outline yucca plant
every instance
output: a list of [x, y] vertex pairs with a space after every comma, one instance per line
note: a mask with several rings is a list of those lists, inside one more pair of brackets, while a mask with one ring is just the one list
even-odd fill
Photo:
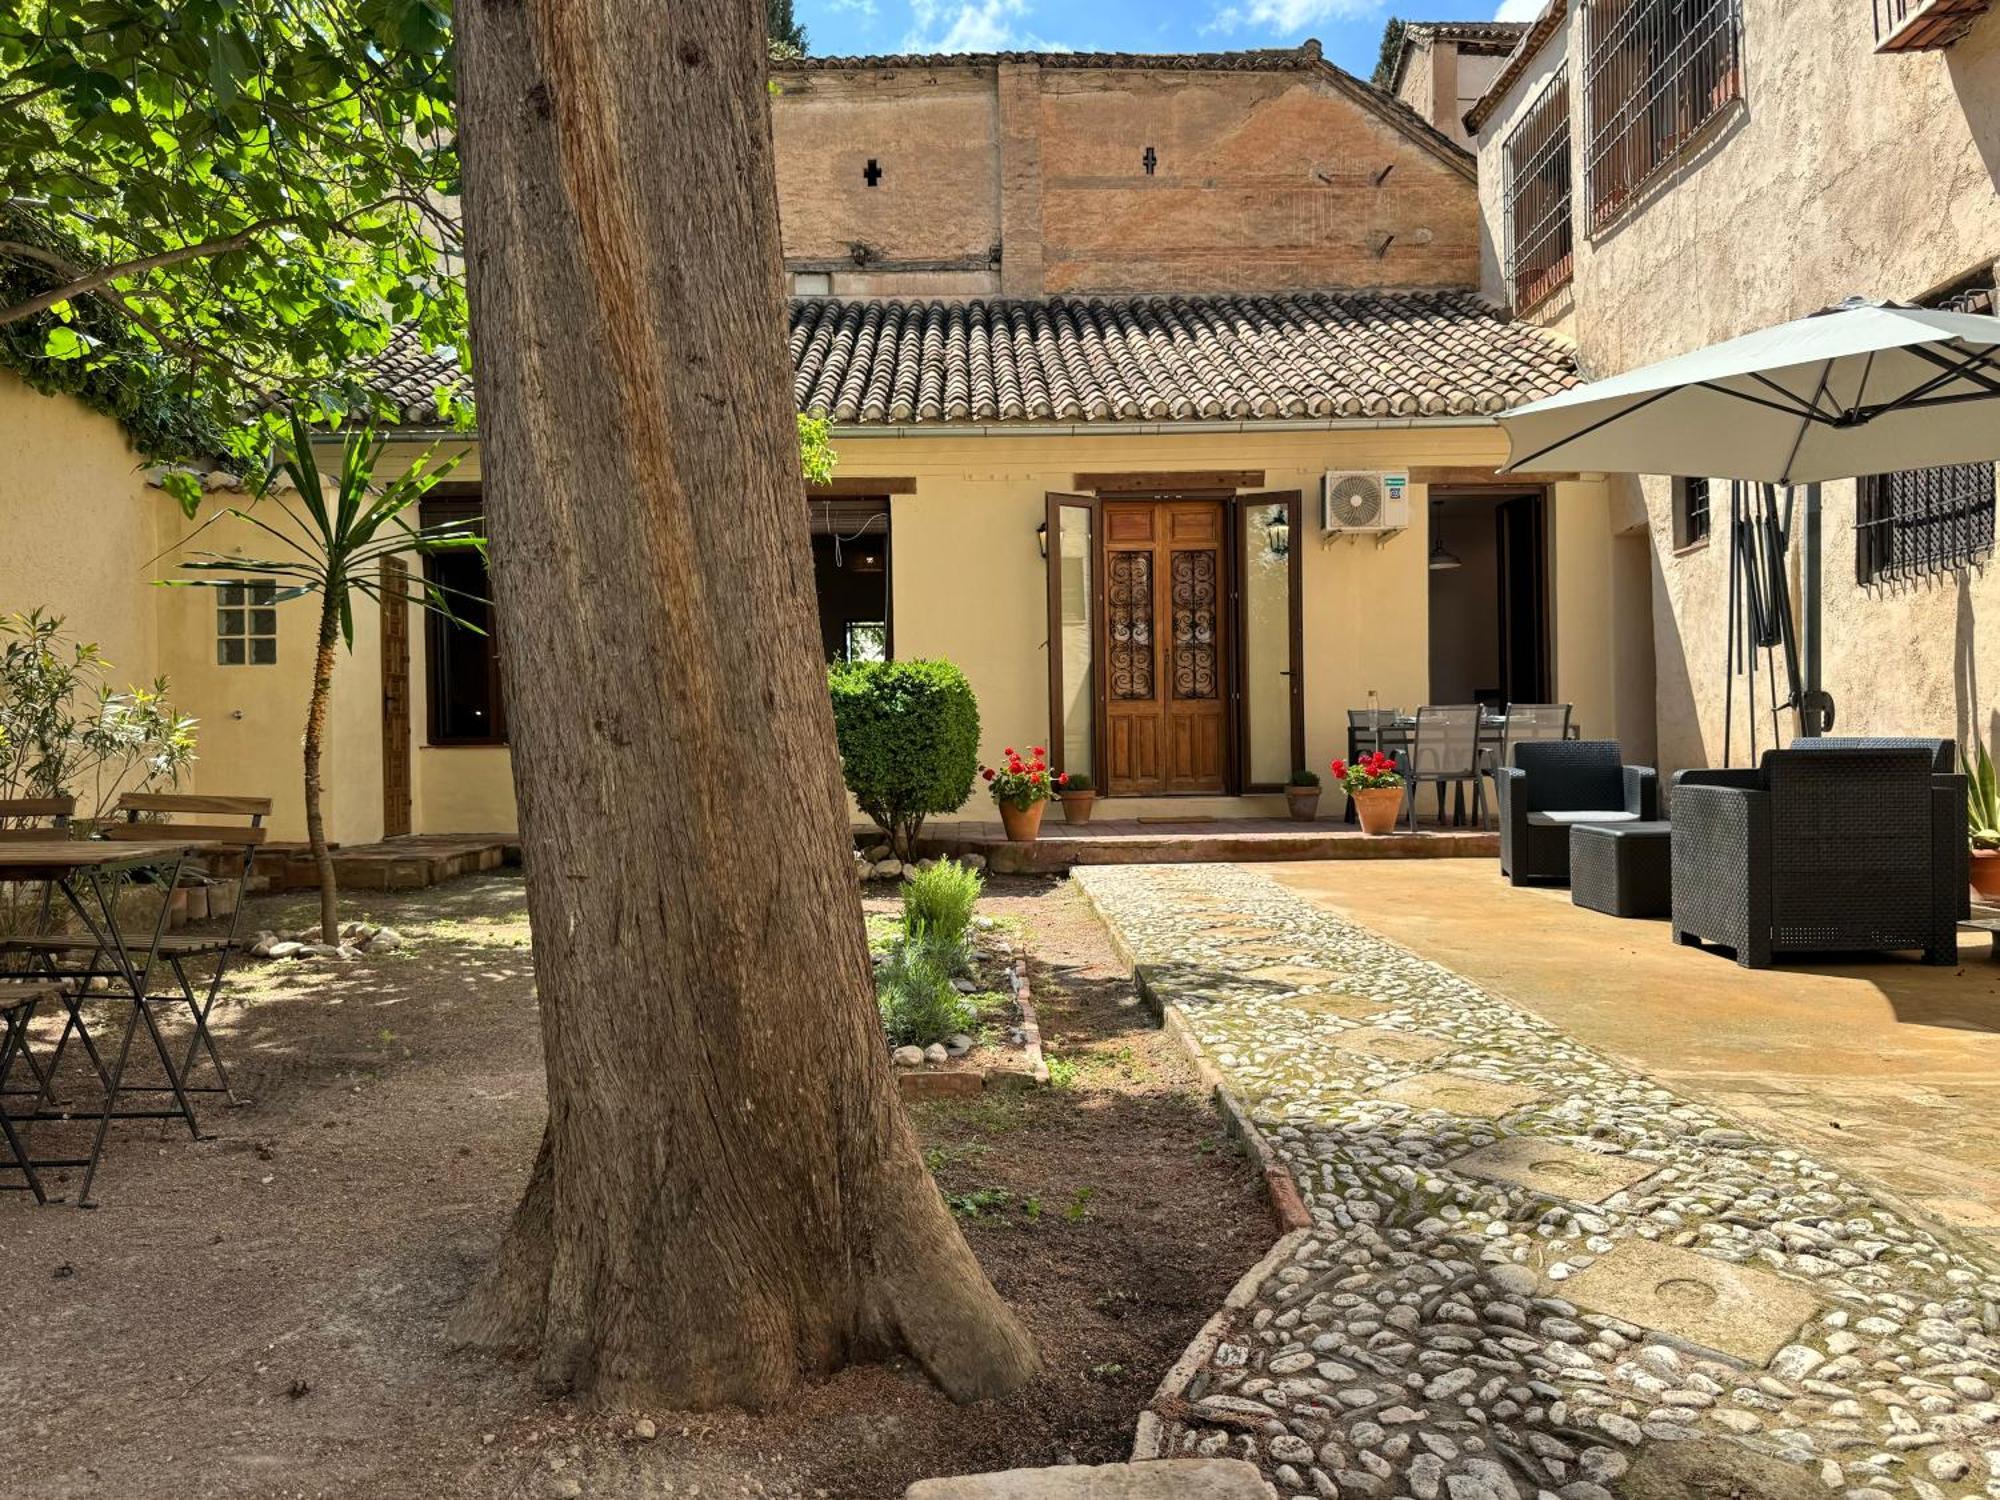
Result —
[[2000, 781], [1996, 781], [1995, 764], [1986, 746], [1976, 744], [1965, 751], [1965, 763], [1968, 769], [1968, 836], [1970, 848], [1977, 850], [2000, 850]]
[[[256, 485], [251, 506], [221, 510], [193, 534], [227, 516], [263, 532], [284, 550], [277, 558], [252, 558], [204, 551], [178, 565], [186, 570], [230, 575], [229, 579], [163, 580], [168, 585], [222, 587], [250, 576], [275, 583], [274, 604], [316, 595], [320, 603], [311, 691], [303, 744], [305, 809], [308, 834], [320, 881], [322, 941], [340, 942], [336, 884], [321, 811], [321, 764], [337, 642], [354, 647], [353, 597], [357, 594], [380, 605], [380, 578], [370, 567], [398, 554], [429, 555], [452, 549], [483, 549], [486, 541], [461, 520], [427, 527], [410, 523], [405, 514], [459, 463], [458, 455], [433, 465], [433, 449], [386, 482], [375, 474], [386, 444], [369, 425], [352, 431], [344, 440], [338, 475], [323, 476], [312, 447], [313, 432], [302, 416], [292, 414], [288, 435], [274, 445], [268, 465]], [[476, 631], [452, 610], [452, 590], [420, 575], [419, 606]], [[299, 492], [299, 512], [281, 504], [265, 505], [285, 479]]]

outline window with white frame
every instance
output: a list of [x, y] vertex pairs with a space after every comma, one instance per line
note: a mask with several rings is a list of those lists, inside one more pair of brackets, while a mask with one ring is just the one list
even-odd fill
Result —
[[1570, 281], [1573, 267], [1572, 220], [1572, 155], [1567, 64], [1559, 68], [1504, 141], [1506, 265], [1512, 305], [1516, 311], [1535, 304]]
[[217, 590], [217, 660], [220, 665], [272, 665], [277, 663], [277, 611], [275, 605], [276, 584], [270, 581], [246, 580], [223, 583]]
[[1679, 155], [1715, 115], [1742, 94], [1741, 0], [1592, 0], [1583, 10], [1585, 33], [1586, 184], [1592, 232], [1602, 229], [1637, 199], [1642, 188]]

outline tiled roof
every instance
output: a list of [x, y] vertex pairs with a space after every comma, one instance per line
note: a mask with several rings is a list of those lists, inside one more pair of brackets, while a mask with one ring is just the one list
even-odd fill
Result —
[[1510, 51], [1529, 26], [1527, 22], [1472, 21], [1449, 21], [1419, 22], [1406, 22], [1406, 32], [1426, 35], [1435, 40], [1473, 47], [1496, 47]]
[[883, 69], [992, 67], [1002, 64], [1026, 63], [1048, 68], [1075, 69], [1137, 69], [1183, 71], [1283, 71], [1309, 68], [1323, 60], [1319, 42], [1309, 39], [1297, 47], [1193, 53], [1088, 52], [1058, 51], [965, 52], [941, 54], [891, 54], [773, 59], [772, 68], [775, 72], [864, 71]]
[[1483, 95], [1466, 111], [1462, 122], [1469, 134], [1477, 136], [1500, 101], [1519, 79], [1547, 41], [1561, 25], [1566, 15], [1566, 0], [1548, 0], [1541, 12], [1528, 26]]
[[[1389, 294], [1342, 293], [945, 301], [794, 300], [789, 339], [796, 405], [845, 425], [1242, 420], [1326, 417], [1414, 417], [1488, 414], [1565, 389], [1576, 381], [1569, 347], [1540, 329], [1506, 321], [1477, 295], [1456, 291]], [[458, 384], [456, 363], [401, 342], [373, 363], [373, 383], [415, 425], [437, 421], [433, 391]]]
[[774, 59], [771, 65], [775, 73], [860, 72], [883, 70], [993, 67], [1005, 63], [1027, 63], [1050, 69], [1144, 70], [1200, 72], [1311, 72], [1422, 143], [1425, 147], [1470, 178], [1474, 170], [1471, 154], [1402, 101], [1326, 61], [1319, 41], [1307, 38], [1299, 47], [1199, 53], [1069, 52], [1015, 52], [879, 55]]

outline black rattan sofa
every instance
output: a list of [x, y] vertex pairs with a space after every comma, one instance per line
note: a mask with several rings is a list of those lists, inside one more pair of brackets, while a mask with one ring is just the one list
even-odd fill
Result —
[[1969, 915], [1966, 788], [1951, 740], [1820, 738], [1767, 752], [1759, 769], [1685, 771], [1675, 777], [1672, 804], [1672, 925], [1678, 943], [1726, 945], [1743, 967], [1768, 967], [1779, 953], [1921, 950], [1928, 964], [1956, 962], [1956, 922]]
[[1516, 887], [1537, 880], [1569, 880], [1569, 833], [1579, 823], [1638, 822], [1657, 818], [1657, 778], [1652, 768], [1624, 766], [1617, 741], [1525, 741], [1512, 746], [1513, 764], [1501, 768], [1497, 780], [1500, 807], [1501, 871]]

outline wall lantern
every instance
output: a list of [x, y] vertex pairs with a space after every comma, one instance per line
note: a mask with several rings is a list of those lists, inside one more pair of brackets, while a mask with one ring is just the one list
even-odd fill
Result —
[[1445, 571], [1459, 569], [1462, 565], [1461, 559], [1445, 547], [1442, 533], [1441, 502], [1433, 501], [1431, 508], [1431, 529], [1433, 541], [1428, 563], [1430, 571]]
[[1267, 546], [1271, 555], [1280, 558], [1286, 557], [1289, 551], [1290, 530], [1287, 506], [1277, 505], [1270, 508], [1266, 523]]
[[1048, 555], [1048, 526], [1046, 520], [1036, 526], [1037, 543], [1040, 556], [1046, 562]]

